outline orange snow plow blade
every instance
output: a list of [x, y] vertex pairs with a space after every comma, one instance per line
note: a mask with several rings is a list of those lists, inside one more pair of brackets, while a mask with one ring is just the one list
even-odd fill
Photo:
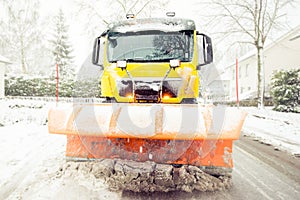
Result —
[[63, 134], [67, 135], [67, 149], [66, 154], [68, 157], [85, 158], [117, 158], [134, 160], [143, 162], [149, 160], [160, 163], [179, 164], [190, 164], [198, 166], [210, 166], [233, 167], [231, 156], [232, 148], [232, 141], [238, 139], [246, 114], [238, 109], [221, 107], [207, 106], [203, 106], [196, 104], [90, 104], [88, 105], [71, 105], [68, 107], [57, 107], [50, 109], [48, 119], [48, 127], [50, 133]]

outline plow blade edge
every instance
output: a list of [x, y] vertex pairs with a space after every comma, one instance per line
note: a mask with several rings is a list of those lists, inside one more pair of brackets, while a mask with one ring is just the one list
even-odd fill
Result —
[[50, 109], [48, 119], [48, 127], [50, 133], [63, 134], [67, 135], [67, 149], [66, 154], [68, 157], [83, 158], [118, 158], [144, 162], [150, 160], [158, 163], [179, 164], [189, 164], [197, 166], [210, 166], [227, 167], [232, 168], [232, 141], [238, 139], [246, 114], [238, 109], [232, 108], [208, 106], [204, 106], [196, 104], [180, 104], [176, 105], [168, 104], [87, 104], [82, 105], [78, 104], [61, 107], [57, 107]]

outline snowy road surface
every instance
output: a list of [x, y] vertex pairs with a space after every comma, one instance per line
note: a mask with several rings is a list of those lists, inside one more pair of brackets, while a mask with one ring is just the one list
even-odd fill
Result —
[[269, 106], [265, 110], [260, 110], [254, 107], [246, 107], [241, 109], [245, 110], [248, 114], [243, 127], [243, 131], [246, 135], [254, 137], [263, 142], [267, 144], [270, 144], [281, 150], [290, 152], [295, 155], [300, 155], [300, 114], [292, 113], [285, 113], [273, 111]]
[[240, 141], [235, 142], [234, 153], [234, 160], [235, 166], [233, 174], [233, 186], [230, 190], [217, 192], [208, 192], [204, 193], [198, 192], [189, 193], [179, 192], [144, 194], [137, 194], [130, 192], [115, 192], [109, 191], [103, 181], [96, 179], [90, 174], [86, 174], [75, 166], [74, 171], [62, 176], [59, 169], [65, 164], [64, 155], [66, 141], [65, 136], [48, 134], [46, 126], [17, 124], [12, 126], [0, 127], [1, 136], [0, 141], [1, 150], [0, 157], [1, 162], [0, 167], [0, 195], [1, 199], [242, 199], [297, 199], [300, 195], [300, 159], [292, 156], [284, 152], [274, 150], [274, 147], [263, 144], [248, 137], [242, 137]]
[[90, 173], [78, 166], [67, 166], [70, 170], [64, 172], [63, 170], [69, 163], [65, 161], [65, 154], [66, 137], [62, 135], [49, 135], [46, 124], [48, 108], [54, 103], [31, 100], [0, 100], [0, 199], [81, 199], [173, 199], [292, 199], [299, 199], [300, 191], [300, 114], [284, 113], [275, 112], [269, 109], [261, 110], [254, 108], [244, 108], [249, 114], [245, 122], [241, 139], [234, 143], [233, 158], [234, 156], [233, 187], [226, 191], [204, 193], [200, 192], [187, 193], [181, 192], [138, 194], [130, 192], [117, 192], [109, 191], [103, 180], [97, 179]]

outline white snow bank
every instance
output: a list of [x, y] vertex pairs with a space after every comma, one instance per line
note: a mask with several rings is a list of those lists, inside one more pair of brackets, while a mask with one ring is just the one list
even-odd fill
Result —
[[253, 107], [242, 107], [241, 109], [245, 110], [248, 114], [243, 127], [242, 132], [246, 135], [255, 137], [264, 143], [273, 145], [277, 149], [283, 150], [295, 155], [300, 156], [300, 114], [294, 113], [286, 113], [274, 111], [269, 107], [264, 109], [260, 109]]
[[39, 125], [45, 125], [46, 123], [47, 118], [48, 110], [51, 105], [55, 105], [54, 103], [46, 102], [35, 100], [13, 100], [4, 99], [0, 100], [0, 126], [6, 126], [11, 125], [17, 123], [33, 123]]

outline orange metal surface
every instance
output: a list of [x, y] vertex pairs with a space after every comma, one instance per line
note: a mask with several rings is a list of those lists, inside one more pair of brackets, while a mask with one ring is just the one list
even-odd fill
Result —
[[67, 143], [66, 156], [77, 158], [116, 158], [125, 159], [143, 162], [148, 161], [153, 161], [158, 163], [181, 164], [188, 164], [196, 166], [215, 166], [231, 168], [233, 167], [232, 159], [231, 155], [232, 151], [232, 142], [239, 138], [240, 133], [246, 114], [238, 109], [219, 107], [184, 104], [177, 105], [167, 104], [110, 104], [106, 104], [72, 105], [52, 108], [49, 112], [48, 119], [48, 127], [50, 133], [64, 134], [67, 135]]
[[188, 164], [196, 166], [215, 166], [232, 168], [233, 164], [231, 155], [232, 151], [232, 140], [169, 140], [138, 139], [112, 138], [107, 138], [91, 136], [67, 135], [67, 142], [66, 157], [84, 158], [116, 158], [125, 159], [143, 162], [148, 161], [153, 161], [157, 163], [182, 164]]

